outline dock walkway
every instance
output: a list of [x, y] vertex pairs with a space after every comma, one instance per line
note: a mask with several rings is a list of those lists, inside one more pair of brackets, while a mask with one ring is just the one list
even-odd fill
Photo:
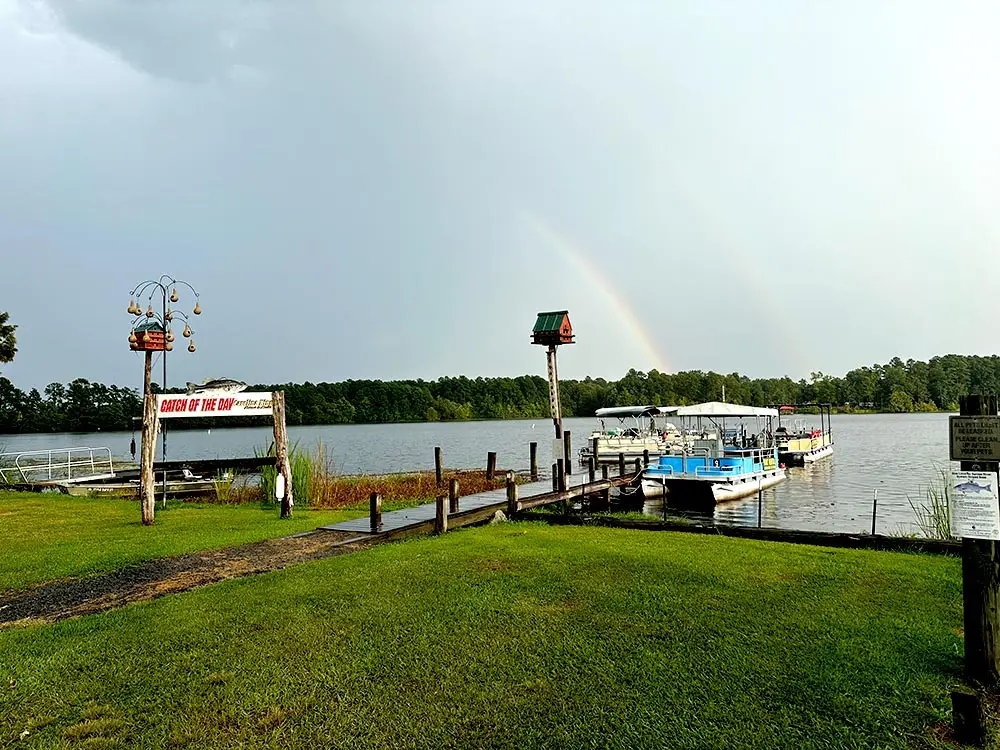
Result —
[[[434, 522], [436, 514], [436, 503], [432, 502], [422, 505], [383, 513], [381, 526], [375, 531], [371, 528], [369, 517], [363, 517], [326, 526], [320, 527], [320, 530], [368, 534], [393, 532]], [[518, 485], [518, 503], [533, 506], [545, 504], [546, 498], [553, 502], [586, 494], [584, 489], [589, 483], [588, 473], [578, 473], [566, 476], [567, 488], [566, 492], [553, 492], [551, 479]], [[456, 520], [467, 514], [477, 516], [490, 509], [505, 510], [507, 501], [505, 487], [459, 498], [459, 513], [449, 514]], [[606, 480], [598, 479], [587, 491], [599, 491], [611, 486], [619, 486], [633, 480], [633, 475]]]

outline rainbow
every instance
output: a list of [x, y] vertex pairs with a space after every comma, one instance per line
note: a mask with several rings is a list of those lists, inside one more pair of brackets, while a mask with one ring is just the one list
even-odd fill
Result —
[[553, 227], [551, 223], [531, 213], [524, 213], [524, 218], [531, 229], [549, 247], [555, 250], [597, 290], [606, 300], [628, 332], [631, 338], [643, 353], [650, 364], [650, 368], [665, 373], [670, 371], [669, 366], [657, 347], [655, 342], [643, 326], [625, 296], [616, 289], [608, 277], [590, 258], [581, 245], [566, 234]]

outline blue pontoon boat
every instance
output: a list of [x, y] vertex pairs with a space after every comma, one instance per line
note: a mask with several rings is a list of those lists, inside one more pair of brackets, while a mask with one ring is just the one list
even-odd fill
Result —
[[648, 497], [666, 494], [668, 500], [680, 504], [714, 504], [755, 494], [784, 480], [784, 468], [779, 464], [774, 429], [778, 414], [776, 409], [754, 407], [718, 402], [709, 402], [685, 407], [671, 407], [671, 418], [685, 436], [677, 450], [661, 456], [645, 470], [642, 480], [643, 494]]

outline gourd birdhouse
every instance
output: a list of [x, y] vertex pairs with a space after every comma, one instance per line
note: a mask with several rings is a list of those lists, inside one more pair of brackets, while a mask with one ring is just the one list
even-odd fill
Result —
[[162, 325], [157, 320], [149, 320], [136, 326], [129, 337], [130, 347], [133, 351], [166, 351], [166, 334]]
[[568, 311], [542, 312], [538, 313], [532, 334], [533, 344], [552, 346], [575, 343], [572, 327], [568, 315]]

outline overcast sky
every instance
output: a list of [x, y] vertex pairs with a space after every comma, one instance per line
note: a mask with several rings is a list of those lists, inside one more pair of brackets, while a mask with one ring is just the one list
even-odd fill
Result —
[[621, 1], [405, 2], [293, 0], [0, 0], [0, 306], [18, 326], [19, 354], [1, 372], [23, 388], [79, 377], [128, 385], [141, 383], [141, 356], [127, 350], [129, 290], [140, 281], [168, 273], [197, 287], [204, 313], [195, 320], [197, 351], [169, 354], [169, 385], [223, 375], [258, 383], [544, 373], [544, 352], [528, 342], [536, 311], [569, 308], [579, 343], [560, 352], [560, 375], [619, 377], [629, 369], [701, 369], [795, 378], [903, 357], [995, 352], [1000, 240], [1000, 6], [993, 2]]

